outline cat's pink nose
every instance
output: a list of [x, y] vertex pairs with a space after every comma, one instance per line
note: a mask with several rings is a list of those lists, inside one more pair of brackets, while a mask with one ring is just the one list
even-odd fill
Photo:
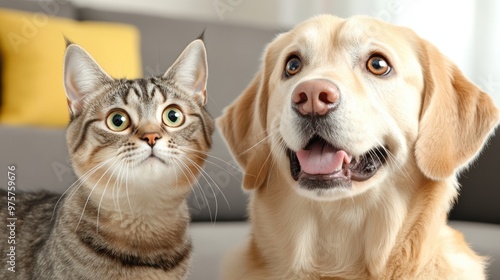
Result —
[[155, 132], [151, 133], [144, 133], [141, 138], [141, 139], [145, 141], [152, 147], [157, 143], [155, 142], [159, 139], [161, 139], [161, 135], [158, 133]]

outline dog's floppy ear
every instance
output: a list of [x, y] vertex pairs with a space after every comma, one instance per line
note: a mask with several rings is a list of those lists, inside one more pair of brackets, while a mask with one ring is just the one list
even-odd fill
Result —
[[267, 77], [263, 68], [256, 75], [251, 83], [237, 99], [225, 109], [221, 117], [217, 118], [217, 124], [229, 147], [234, 157], [243, 168], [245, 173], [243, 183], [243, 187], [248, 190], [257, 188], [264, 184], [266, 179], [271, 159], [266, 127], [267, 111]]
[[423, 70], [425, 85], [420, 120], [418, 138], [416, 143], [415, 152], [417, 163], [423, 174], [432, 179], [439, 180], [449, 177], [462, 168], [475, 158], [499, 121], [499, 112], [491, 98], [465, 77], [456, 66], [447, 59], [432, 44], [422, 40], [420, 52], [420, 60]]

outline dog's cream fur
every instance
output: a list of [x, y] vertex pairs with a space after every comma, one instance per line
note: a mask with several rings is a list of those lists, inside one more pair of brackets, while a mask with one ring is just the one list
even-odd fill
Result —
[[[278, 36], [267, 48], [262, 67], [247, 89], [225, 111], [218, 124], [233, 154], [245, 171], [243, 186], [252, 192], [249, 208], [252, 231], [247, 243], [229, 253], [225, 260], [223, 279], [484, 279], [486, 258], [476, 256], [459, 233], [446, 225], [447, 214], [458, 192], [457, 173], [475, 158], [499, 120], [499, 112], [488, 95], [466, 79], [459, 70], [434, 47], [409, 30], [366, 17], [356, 17], [345, 20], [326, 15], [313, 18]], [[336, 143], [354, 155], [359, 155], [382, 143], [389, 151], [389, 158], [373, 177], [363, 182], [352, 182], [352, 189], [335, 189], [319, 192], [304, 190], [291, 177], [285, 147], [298, 150], [300, 139], [294, 132], [297, 128], [291, 108], [291, 93], [299, 83], [315, 79], [329, 80], [339, 88], [341, 101], [330, 122], [338, 128], [332, 134]], [[388, 77], [378, 77], [367, 71], [366, 62], [372, 53], [383, 54], [394, 69]], [[291, 53], [301, 55], [303, 63], [301, 71], [291, 78], [284, 78], [283, 73], [287, 58]]]

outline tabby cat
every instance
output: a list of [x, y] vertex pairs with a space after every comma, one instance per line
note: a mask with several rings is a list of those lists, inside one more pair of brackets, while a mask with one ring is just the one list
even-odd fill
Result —
[[[16, 197], [16, 272], [1, 269], [0, 279], [90, 279], [94, 280], [121, 279], [186, 279], [188, 272], [192, 248], [188, 230], [189, 217], [187, 203], [187, 198], [200, 172], [211, 144], [211, 137], [214, 127], [213, 120], [205, 110], [207, 73], [206, 51], [202, 40], [198, 39], [189, 44], [171, 67], [160, 77], [132, 80], [111, 78], [84, 49], [70, 42], [66, 49], [64, 68], [64, 80], [71, 120], [67, 130], [67, 145], [74, 170], [79, 180], [61, 197], [47, 193], [18, 193]], [[7, 243], [2, 241], [2, 267], [8, 262], [5, 247]], [[6, 227], [1, 226], [0, 236], [7, 236]], [[0, 211], [2, 221], [6, 221], [6, 211]], [[6, 192], [1, 191], [2, 201], [6, 201]]]

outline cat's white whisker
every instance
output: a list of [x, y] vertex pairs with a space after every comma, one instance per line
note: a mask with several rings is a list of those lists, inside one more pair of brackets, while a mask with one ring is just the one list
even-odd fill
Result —
[[57, 201], [54, 207], [51, 220], [52, 219], [54, 218], [57, 207], [62, 198], [68, 193], [68, 191], [72, 190], [71, 194], [69, 195], [68, 200], [72, 199], [71, 198], [82, 185], [86, 180], [88, 178], [94, 174], [99, 169], [111, 160], [116, 159], [116, 157], [113, 157], [95, 166], [86, 172], [64, 191]]
[[[195, 175], [194, 175], [186, 164], [187, 163], [182, 162], [182, 160], [175, 158], [173, 158], [176, 162], [180, 169], [183, 173], [186, 178], [190, 178], [191, 177], [195, 182], [195, 186], [197, 186], [202, 194], [202, 198], [203, 197], [208, 209], [209, 213], [210, 220], [213, 221], [213, 217], [212, 214], [210, 206], [209, 208], [209, 203], [206, 194], [201, 185], [196, 179], [197, 179]], [[183, 170], [186, 169], [188, 172], [188, 174]], [[190, 177], [188, 177], [188, 175], [189, 174]]]
[[[125, 163], [120, 173], [120, 177], [118, 182], [117, 193], [118, 197], [120, 197], [122, 193], [122, 189], [124, 185], [125, 189], [125, 195], [131, 214], [133, 210], [132, 204], [130, 198], [130, 194], [129, 183], [130, 173], [131, 167], [133, 170], [134, 166], [131, 161], [125, 161]], [[132, 176], [134, 183], [132, 184], [135, 189], [135, 176]], [[140, 184], [143, 188], [144, 188], [144, 184]]]
[[99, 224], [99, 220], [101, 207], [103, 200], [105, 196], [106, 191], [110, 182], [113, 177], [114, 174], [118, 168], [122, 165], [123, 161], [123, 159], [116, 162], [120, 162], [119, 163], [118, 167], [114, 168], [113, 172], [111, 174], [108, 179], [102, 192], [100, 200], [98, 205], [96, 223], [96, 231], [98, 234]]
[[195, 152], [193, 153], [197, 156], [200, 156], [195, 154], [199, 154], [204, 155], [206, 156], [220, 161], [224, 163], [226, 163], [228, 162], [219, 157], [215, 156], [209, 152], [199, 151], [201, 150], [194, 149], [184, 146], [178, 148], [182, 151]]
[[99, 183], [102, 179], [113, 166], [119, 161], [117, 160], [110, 166], [108, 168], [95, 183], [87, 197], [86, 201], [85, 201], [81, 215], [79, 220], [76, 226], [75, 231], [77, 230], [83, 218], [85, 210], [95, 189], [98, 187]]
[[129, 162], [126, 162], [125, 169], [126, 170], [125, 177], [125, 185], [127, 201], [130, 209], [131, 213], [133, 213], [133, 210], [132, 205], [130, 199], [128, 184], [129, 172]]
[[[207, 180], [207, 176], [209, 178], [221, 194], [225, 201], [228, 207], [230, 207], [230, 205], [227, 199], [219, 185], [215, 182], [215, 181], [204, 169], [191, 159], [186, 156], [183, 156], [190, 162], [191, 162], [200, 173], [201, 175], [213, 190], [212, 184], [211, 186], [210, 182]], [[214, 196], [216, 196], [215, 194], [214, 192]]]
[[[217, 217], [218, 213], [218, 207], [219, 209], [218, 203], [217, 196], [215, 193], [214, 189], [209, 181], [205, 175], [207, 173], [193, 161], [187, 157], [185, 155], [184, 157], [185, 159], [191, 162], [196, 169], [200, 172], [200, 174], [202, 177], [207, 183], [210, 188], [214, 198], [215, 202], [215, 206], [214, 221], [212, 222], [216, 222]], [[211, 177], [207, 174], [208, 177], [216, 184]], [[227, 203], [227, 199], [225, 199]], [[201, 183], [200, 186], [201, 188]]]
[[69, 202], [78, 191], [87, 181], [92, 176], [102, 167], [108, 162], [113, 159], [109, 159], [109, 160], [98, 165], [87, 172], [71, 185], [59, 198], [54, 208], [52, 218], [54, 218], [54, 215], [57, 208], [57, 205], [61, 200], [66, 193], [71, 189], [71, 194], [70, 192], [66, 199], [67, 199]]
[[[123, 222], [122, 208], [120, 207], [121, 195], [121, 190], [123, 186], [123, 182], [122, 176], [123, 168], [120, 168], [116, 179], [115, 182], [113, 190], [114, 190], [114, 195], [116, 198], [115, 210], [117, 206], [118, 214], [119, 212], [120, 221]], [[129, 163], [129, 161], [126, 162]]]
[[[197, 205], [198, 209], [202, 209], [200, 208], [202, 207], [199, 201], [198, 196], [196, 190], [196, 188], [193, 188], [191, 185], [192, 192], [193, 190], [194, 198], [194, 199]], [[176, 177], [176, 182], [178, 181], [177, 178], [177, 171], [175, 167], [174, 170]], [[174, 163], [174, 159], [173, 159], [169, 157], [169, 160], [173, 163]], [[200, 195], [204, 195], [200, 192], [202, 191], [199, 191]]]
[[[184, 152], [188, 151], [189, 152], [194, 152], [196, 153], [192, 154], [194, 156], [205, 161], [205, 163], [207, 163], [219, 168], [224, 171], [227, 171], [227, 169], [220, 165], [212, 161], [208, 160], [201, 156], [196, 154], [197, 152], [204, 155], [218, 160], [225, 164], [226, 164], [232, 168], [237, 169], [240, 173], [239, 167], [235, 165], [228, 161], [226, 161], [218, 157], [212, 156], [211, 155], [207, 153], [203, 153], [197, 150], [191, 149], [184, 147], [182, 147], [178, 149]], [[230, 172], [227, 172], [231, 177], [235, 179], [239, 182], [241, 183], [241, 179], [235, 176]]]

